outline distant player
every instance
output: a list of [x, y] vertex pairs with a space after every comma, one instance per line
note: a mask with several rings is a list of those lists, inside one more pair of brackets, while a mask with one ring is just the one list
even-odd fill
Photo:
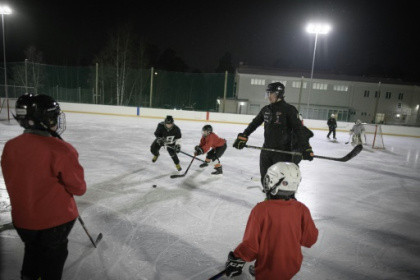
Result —
[[266, 200], [257, 204], [252, 210], [249, 216], [242, 242], [238, 245], [234, 251], [229, 253], [226, 264], [226, 276], [233, 277], [241, 274], [245, 262], [255, 261], [255, 269], [251, 265], [250, 272], [255, 271], [255, 280], [290, 279], [300, 271], [303, 258], [301, 246], [310, 248], [317, 241], [318, 231], [311, 216], [309, 209], [302, 203], [291, 198], [298, 188], [301, 178], [299, 167], [295, 163], [279, 162], [269, 168], [264, 179], [264, 190], [266, 194]]
[[206, 167], [212, 162], [216, 164], [214, 166], [215, 170], [212, 174], [215, 175], [223, 174], [222, 165], [220, 159], [224, 153], [227, 147], [226, 140], [222, 138], [220, 138], [217, 134], [213, 132], [213, 129], [211, 125], [205, 125], [202, 129], [202, 137], [199, 145], [195, 146], [195, 155], [201, 155], [207, 153], [206, 158], [204, 163], [199, 166], [202, 168]]
[[151, 153], [155, 156], [151, 159], [154, 164], [157, 160], [160, 155], [159, 151], [161, 147], [165, 146], [174, 163], [177, 170], [180, 171], [182, 170], [179, 159], [177, 155], [181, 149], [181, 145], [182, 137], [180, 128], [175, 124], [172, 116], [168, 115], [164, 120], [164, 121], [159, 123], [154, 133], [156, 138], [153, 142], [151, 146]]
[[330, 115], [332, 116], [328, 119], [327, 124], [329, 128], [329, 131], [327, 135], [327, 138], [330, 139], [331, 132], [333, 135], [333, 140], [336, 140], [336, 130], [337, 124], [334, 113]]
[[360, 119], [358, 119], [355, 124], [350, 131], [349, 135], [353, 135], [351, 144], [354, 145], [363, 144], [362, 138], [363, 140], [364, 138], [366, 143], [365, 132], [365, 128]]

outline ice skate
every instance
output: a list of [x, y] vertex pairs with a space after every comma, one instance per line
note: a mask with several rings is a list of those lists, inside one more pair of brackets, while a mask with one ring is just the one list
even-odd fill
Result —
[[213, 175], [218, 175], [223, 174], [222, 167], [220, 166], [221, 167], [216, 167], [214, 172], [210, 173]]
[[176, 169], [179, 171], [183, 170], [181, 169], [183, 168], [179, 165], [181, 164], [176, 164]]
[[199, 166], [201, 168], [207, 167], [209, 164], [208, 163], [210, 162], [206, 161]]
[[152, 159], [153, 164], [155, 162], [156, 162], [159, 156], [160, 155], [155, 155]]

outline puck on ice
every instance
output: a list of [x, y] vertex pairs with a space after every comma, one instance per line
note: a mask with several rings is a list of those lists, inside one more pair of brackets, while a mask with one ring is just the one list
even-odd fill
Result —
[[157, 186], [158, 185], [153, 185], [153, 188], [156, 188]]

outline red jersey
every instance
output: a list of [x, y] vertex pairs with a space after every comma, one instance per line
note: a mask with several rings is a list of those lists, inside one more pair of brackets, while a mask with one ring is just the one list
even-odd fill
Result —
[[20, 228], [32, 230], [41, 230], [61, 225], [77, 218], [79, 214], [73, 195], [83, 195], [86, 191], [86, 184], [84, 178], [84, 171], [78, 160], [78, 153], [72, 145], [57, 138], [29, 133], [25, 133], [15, 138], [10, 140], [5, 144], [1, 160], [2, 171], [8, 193], [10, 198], [12, 219], [15, 226]]
[[250, 214], [247, 224], [242, 243], [235, 249], [234, 255], [248, 262], [255, 260], [255, 272], [256, 280], [281, 280], [291, 279], [300, 269], [303, 257], [301, 250], [301, 246], [310, 247], [316, 242], [318, 235], [318, 230], [315, 225], [308, 208], [303, 204], [293, 199], [287, 201], [283, 200], [270, 200], [259, 203], [254, 207]]
[[226, 140], [222, 138], [221, 138], [215, 133], [213, 132], [208, 135], [209, 136], [203, 137], [201, 138], [199, 147], [200, 146], [203, 150], [203, 153], [207, 153], [210, 149], [210, 148], [215, 149], [215, 148], [223, 146], [226, 142]]

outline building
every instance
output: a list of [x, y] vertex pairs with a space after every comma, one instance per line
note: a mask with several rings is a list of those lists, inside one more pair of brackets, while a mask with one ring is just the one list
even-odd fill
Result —
[[265, 88], [270, 83], [278, 81], [286, 85], [285, 100], [296, 107], [305, 119], [327, 119], [333, 112], [339, 121], [353, 122], [358, 119], [368, 123], [379, 123], [401, 125], [420, 126], [419, 108], [420, 100], [420, 86], [396, 80], [367, 77], [357, 77], [331, 74], [315, 73], [311, 81], [309, 72], [302, 72], [284, 71], [277, 69], [258, 68], [245, 66], [241, 66], [236, 70], [235, 79], [235, 97], [224, 101], [224, 106], [219, 107], [219, 112], [255, 115], [269, 102], [265, 99]]

